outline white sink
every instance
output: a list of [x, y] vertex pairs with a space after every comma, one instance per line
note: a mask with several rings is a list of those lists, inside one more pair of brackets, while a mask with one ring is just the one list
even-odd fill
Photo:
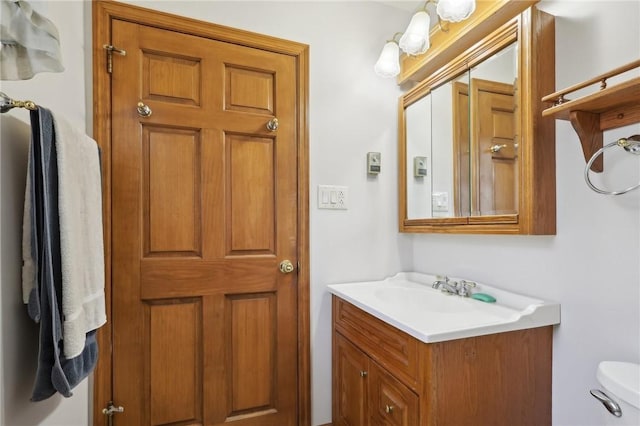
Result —
[[[329, 292], [351, 303], [374, 316], [426, 343], [437, 342], [496, 333], [551, 325], [560, 323], [560, 304], [510, 292], [478, 283], [472, 292], [486, 293], [496, 298], [496, 303], [488, 303], [455, 295], [447, 295], [431, 287], [436, 278], [432, 275], [417, 273], [401, 273], [381, 281], [360, 282], [328, 285]], [[458, 281], [455, 277], [449, 278]]]

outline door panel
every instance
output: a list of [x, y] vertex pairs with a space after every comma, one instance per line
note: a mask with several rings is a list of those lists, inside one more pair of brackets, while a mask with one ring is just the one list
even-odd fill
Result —
[[168, 52], [156, 52], [142, 51], [142, 57], [143, 75], [147, 76], [142, 83], [142, 94], [144, 98], [189, 105], [200, 105], [200, 93], [202, 82], [202, 74], [200, 58], [188, 58], [181, 55], [173, 55]]
[[472, 152], [477, 153], [474, 174], [474, 182], [473, 215], [510, 214], [517, 213], [518, 202], [517, 197], [518, 180], [517, 171], [517, 150], [515, 114], [514, 85], [479, 79], [472, 79], [472, 97], [474, 101], [472, 112], [478, 131], [472, 138]]
[[150, 362], [148, 372], [148, 380], [150, 392], [150, 410], [152, 414], [151, 423], [155, 425], [185, 422], [202, 423], [202, 381], [203, 373], [200, 352], [195, 349], [202, 345], [202, 334], [201, 327], [202, 305], [200, 299], [169, 299], [158, 303], [149, 303], [146, 309], [150, 326]]
[[227, 297], [227, 311], [229, 315], [228, 332], [230, 339], [226, 344], [229, 359], [232, 366], [227, 377], [231, 410], [229, 418], [251, 412], [276, 409], [276, 394], [274, 373], [277, 369], [274, 338], [277, 334], [276, 326], [277, 322], [275, 301], [276, 297], [274, 292]]
[[177, 256], [182, 255], [201, 256], [201, 213], [202, 209], [201, 164], [202, 157], [200, 153], [201, 137], [198, 131], [162, 127], [142, 126], [143, 166], [144, 173], [142, 187], [144, 202], [145, 257], [154, 255]]
[[[232, 420], [239, 426], [295, 425], [297, 421], [297, 274], [281, 274], [277, 265], [283, 258], [297, 263], [297, 179], [296, 116], [295, 64], [292, 57], [118, 20], [113, 20], [113, 43], [128, 52], [112, 73], [112, 112], [113, 366], [113, 394], [126, 411], [118, 416], [118, 425], [163, 425], [168, 424], [219, 425]], [[138, 116], [136, 103], [143, 102], [154, 112], [148, 117]], [[275, 133], [268, 130], [265, 124], [276, 116], [281, 125]]]
[[276, 183], [274, 154], [275, 148], [273, 139], [268, 138], [240, 135], [229, 135], [226, 140], [228, 169], [227, 178], [227, 209], [225, 221], [228, 227], [226, 232], [229, 236], [227, 250], [227, 255], [250, 254], [275, 254], [275, 193]]
[[369, 361], [368, 357], [346, 339], [334, 331], [334, 348], [336, 364], [334, 374], [333, 392], [337, 395], [334, 398], [333, 416], [334, 426], [366, 426], [368, 422], [368, 410], [367, 389]]
[[241, 68], [225, 64], [225, 110], [231, 110], [267, 114], [273, 114], [274, 96], [275, 89], [274, 80], [274, 75], [263, 70], [259, 71]]

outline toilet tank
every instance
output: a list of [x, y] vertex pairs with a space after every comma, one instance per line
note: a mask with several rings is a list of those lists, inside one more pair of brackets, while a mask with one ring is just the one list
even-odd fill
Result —
[[[596, 377], [602, 388], [598, 389], [603, 393], [598, 393], [598, 390], [593, 390], [592, 393], [598, 399], [609, 399], [615, 404], [603, 403], [600, 416], [602, 421], [601, 425], [630, 426], [636, 426], [640, 425], [640, 364], [626, 362], [606, 361], [602, 361], [598, 367]], [[614, 412], [616, 403], [620, 410], [620, 418], [613, 414], [607, 409], [607, 404]]]

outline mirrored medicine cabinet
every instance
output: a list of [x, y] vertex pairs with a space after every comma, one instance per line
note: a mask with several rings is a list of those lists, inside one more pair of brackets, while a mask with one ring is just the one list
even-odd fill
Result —
[[555, 122], [542, 117], [542, 96], [555, 88], [554, 22], [552, 16], [530, 7], [480, 40], [437, 71], [431, 73], [399, 99], [399, 226], [401, 232], [477, 233], [511, 234], [555, 234]]

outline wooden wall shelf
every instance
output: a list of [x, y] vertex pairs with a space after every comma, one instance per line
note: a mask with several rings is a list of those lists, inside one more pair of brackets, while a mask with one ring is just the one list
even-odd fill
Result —
[[[640, 67], [640, 60], [637, 60], [607, 73], [563, 90], [543, 97], [541, 101], [555, 103], [552, 107], [546, 109], [541, 113], [544, 117], [549, 116], [570, 121], [579, 137], [586, 162], [603, 146], [603, 131], [640, 122], [640, 77], [635, 77], [621, 83], [609, 87], [605, 86], [607, 79], [630, 70]], [[601, 89], [597, 92], [572, 100], [565, 99], [565, 95], [599, 82], [601, 83]], [[603, 160], [601, 155], [590, 167], [593, 172], [603, 172]]]

